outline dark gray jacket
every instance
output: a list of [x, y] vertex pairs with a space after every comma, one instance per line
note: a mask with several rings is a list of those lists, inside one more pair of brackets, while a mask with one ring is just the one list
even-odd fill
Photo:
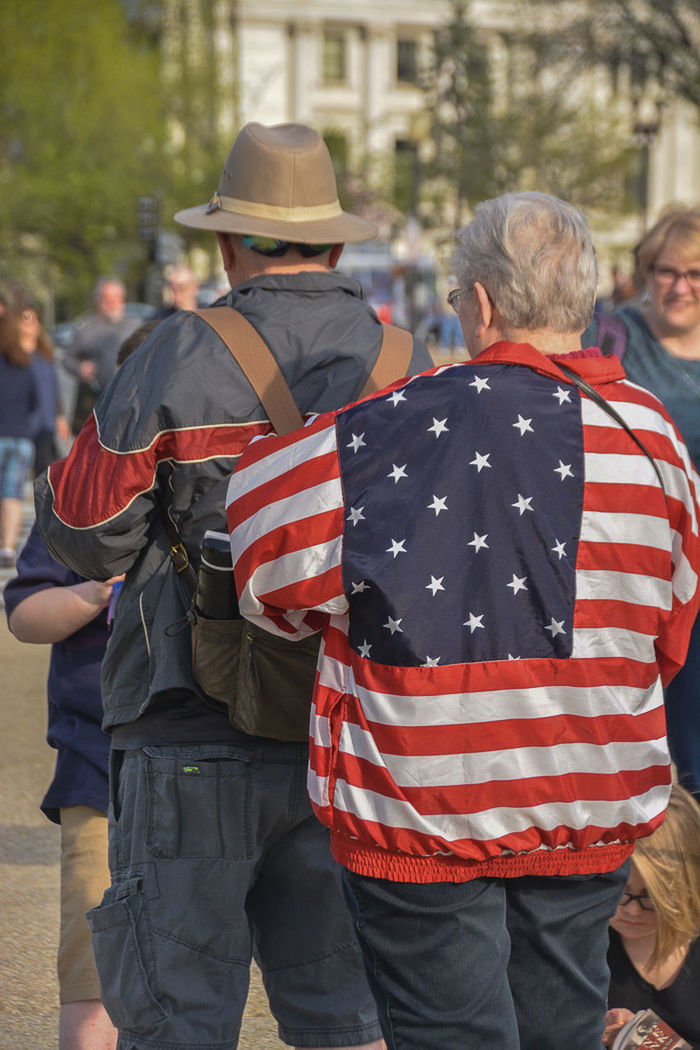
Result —
[[[36, 482], [37, 521], [53, 555], [87, 578], [104, 579], [127, 572], [103, 669], [103, 698], [106, 728], [135, 721], [162, 693], [174, 690], [198, 691], [192, 679], [189, 628], [176, 633], [167, 629], [186, 614], [189, 597], [168, 556], [169, 544], [157, 502], [167, 504], [194, 561], [206, 529], [226, 530], [224, 504], [227, 482], [242, 449], [252, 437], [271, 429], [257, 398], [226, 346], [207, 324], [190, 312], [181, 312], [164, 321], [121, 367], [100, 398], [67, 459], [56, 464]], [[355, 281], [336, 274], [261, 275], [239, 286], [221, 303], [234, 306], [259, 330], [278, 362], [302, 413], [328, 411], [355, 400], [370, 374], [381, 345], [382, 329]], [[433, 367], [427, 349], [415, 341], [409, 374]]]

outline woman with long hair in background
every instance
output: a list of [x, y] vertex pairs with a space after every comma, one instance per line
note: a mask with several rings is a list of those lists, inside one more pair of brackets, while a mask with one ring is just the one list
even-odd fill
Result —
[[35, 337], [32, 333], [34, 311], [23, 308], [16, 308], [8, 304], [0, 319], [0, 567], [11, 567], [14, 563], [22, 523], [24, 486], [32, 466], [35, 448], [32, 440], [33, 416], [39, 405], [38, 385], [35, 372], [31, 365], [32, 357], [28, 347]]

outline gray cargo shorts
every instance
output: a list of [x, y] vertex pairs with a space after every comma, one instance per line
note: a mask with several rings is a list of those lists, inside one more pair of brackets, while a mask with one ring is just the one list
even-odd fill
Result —
[[149, 747], [112, 754], [110, 818], [110, 867], [113, 880], [100, 905], [88, 913], [104, 1004], [119, 1032], [119, 1050], [235, 1050], [248, 989], [251, 956], [258, 962], [281, 1041], [301, 1047], [350, 1046], [381, 1038], [376, 1009], [364, 975], [361, 956], [342, 894], [340, 870], [330, 856], [327, 831], [313, 816], [305, 788], [308, 752], [305, 745], [273, 744], [248, 748], [211, 745]]

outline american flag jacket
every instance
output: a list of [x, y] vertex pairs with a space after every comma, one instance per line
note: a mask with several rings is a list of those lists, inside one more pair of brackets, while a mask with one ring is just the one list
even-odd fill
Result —
[[531, 345], [501, 342], [467, 363], [434, 369], [337, 412], [320, 415], [291, 436], [256, 438], [244, 453], [228, 488], [227, 511], [241, 610], [248, 619], [291, 639], [324, 629], [310, 722], [309, 793], [317, 815], [329, 828], [336, 860], [359, 874], [404, 881], [461, 881], [480, 876], [565, 875], [614, 870], [663, 819], [671, 776], [666, 739], [662, 687], [682, 664], [698, 602], [698, 480], [683, 442], [663, 406], [652, 394], [628, 382], [618, 360], [593, 356], [566, 360], [621, 413], [655, 459], [664, 482], [663, 490], [652, 465], [628, 433]]

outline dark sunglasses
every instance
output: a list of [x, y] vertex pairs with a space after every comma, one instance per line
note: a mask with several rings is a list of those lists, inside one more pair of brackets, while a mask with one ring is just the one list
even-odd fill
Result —
[[330, 250], [333, 244], [305, 244], [285, 241], [270, 237], [251, 235], [243, 235], [243, 244], [249, 249], [264, 256], [275, 258], [284, 256], [291, 246], [296, 248], [303, 257], [308, 258], [318, 256]]

